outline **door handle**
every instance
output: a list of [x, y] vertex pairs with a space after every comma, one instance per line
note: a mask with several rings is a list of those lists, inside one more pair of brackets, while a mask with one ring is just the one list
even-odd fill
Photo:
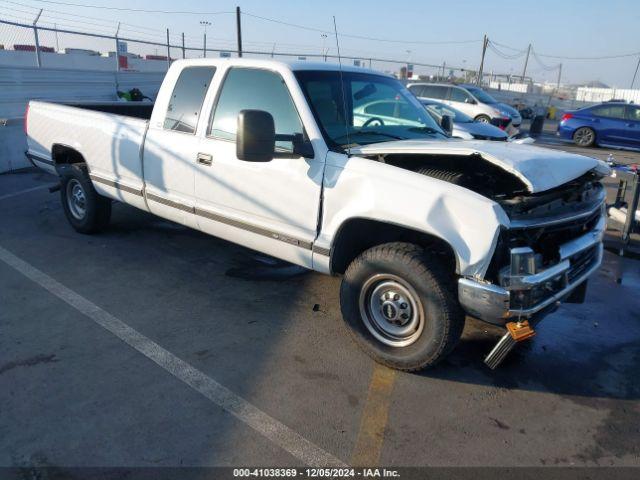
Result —
[[201, 153], [197, 153], [197, 162], [200, 164], [207, 166], [211, 166], [212, 164], [212, 156], [208, 154]]

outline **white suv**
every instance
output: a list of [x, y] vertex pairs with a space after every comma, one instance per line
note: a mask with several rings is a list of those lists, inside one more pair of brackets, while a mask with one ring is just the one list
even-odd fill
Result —
[[522, 122], [522, 118], [517, 110], [505, 104], [500, 103], [480, 88], [475, 86], [465, 85], [431, 84], [427, 83], [413, 83], [406, 86], [414, 95], [420, 99], [436, 100], [456, 108], [479, 122], [493, 123], [504, 129], [510, 121], [513, 127], [518, 128]]

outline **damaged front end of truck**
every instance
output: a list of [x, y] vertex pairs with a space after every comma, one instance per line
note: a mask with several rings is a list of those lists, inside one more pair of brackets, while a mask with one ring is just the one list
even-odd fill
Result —
[[447, 151], [415, 142], [389, 142], [384, 150], [378, 148], [374, 155], [370, 148], [364, 147], [360, 153], [369, 153], [368, 158], [410, 170], [471, 190], [498, 203], [510, 221], [501, 227], [493, 253], [483, 274], [460, 275], [458, 279], [458, 301], [469, 315], [505, 328], [505, 333], [485, 359], [485, 364], [495, 369], [517, 343], [534, 336], [536, 324], [562, 302], [580, 303], [584, 301], [588, 279], [601, 265], [603, 254], [602, 239], [606, 225], [605, 208], [606, 191], [600, 180], [609, 173], [606, 164], [595, 159], [533, 147], [514, 148], [467, 142]]

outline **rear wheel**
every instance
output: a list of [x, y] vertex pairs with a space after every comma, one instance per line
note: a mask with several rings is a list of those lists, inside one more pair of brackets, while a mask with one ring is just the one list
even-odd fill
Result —
[[85, 166], [81, 164], [62, 165], [59, 169], [61, 180], [61, 199], [64, 211], [68, 221], [76, 231], [87, 234], [98, 232], [108, 225], [111, 213], [111, 200], [98, 194], [90, 180]]
[[456, 291], [452, 276], [437, 259], [430, 256], [419, 246], [406, 243], [390, 243], [371, 248], [357, 257], [347, 269], [341, 285], [341, 307], [344, 320], [352, 336], [358, 345], [376, 361], [392, 368], [410, 371], [423, 369], [434, 365], [448, 354], [458, 342], [464, 325], [464, 314], [455, 296]]
[[574, 143], [579, 146], [584, 147], [589, 147], [594, 145], [596, 136], [594, 130], [588, 127], [580, 127], [574, 132], [573, 137]]
[[482, 123], [489, 123], [491, 122], [491, 118], [489, 116], [482, 114], [475, 117], [474, 121]]

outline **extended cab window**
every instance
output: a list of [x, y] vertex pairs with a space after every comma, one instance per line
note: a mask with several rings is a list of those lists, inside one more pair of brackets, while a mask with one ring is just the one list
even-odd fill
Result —
[[189, 133], [195, 132], [199, 116], [205, 96], [215, 71], [215, 67], [188, 67], [181, 72], [175, 86], [170, 99], [164, 123], [165, 129]]
[[[292, 99], [282, 77], [275, 72], [257, 69], [239, 68], [231, 68], [225, 80], [213, 116], [209, 132], [212, 137], [235, 141], [237, 129], [237, 118], [240, 110], [251, 109], [262, 110], [271, 114], [274, 119], [276, 135], [294, 135], [303, 133], [303, 127]], [[293, 149], [292, 141], [276, 140], [276, 150], [290, 153]]]

